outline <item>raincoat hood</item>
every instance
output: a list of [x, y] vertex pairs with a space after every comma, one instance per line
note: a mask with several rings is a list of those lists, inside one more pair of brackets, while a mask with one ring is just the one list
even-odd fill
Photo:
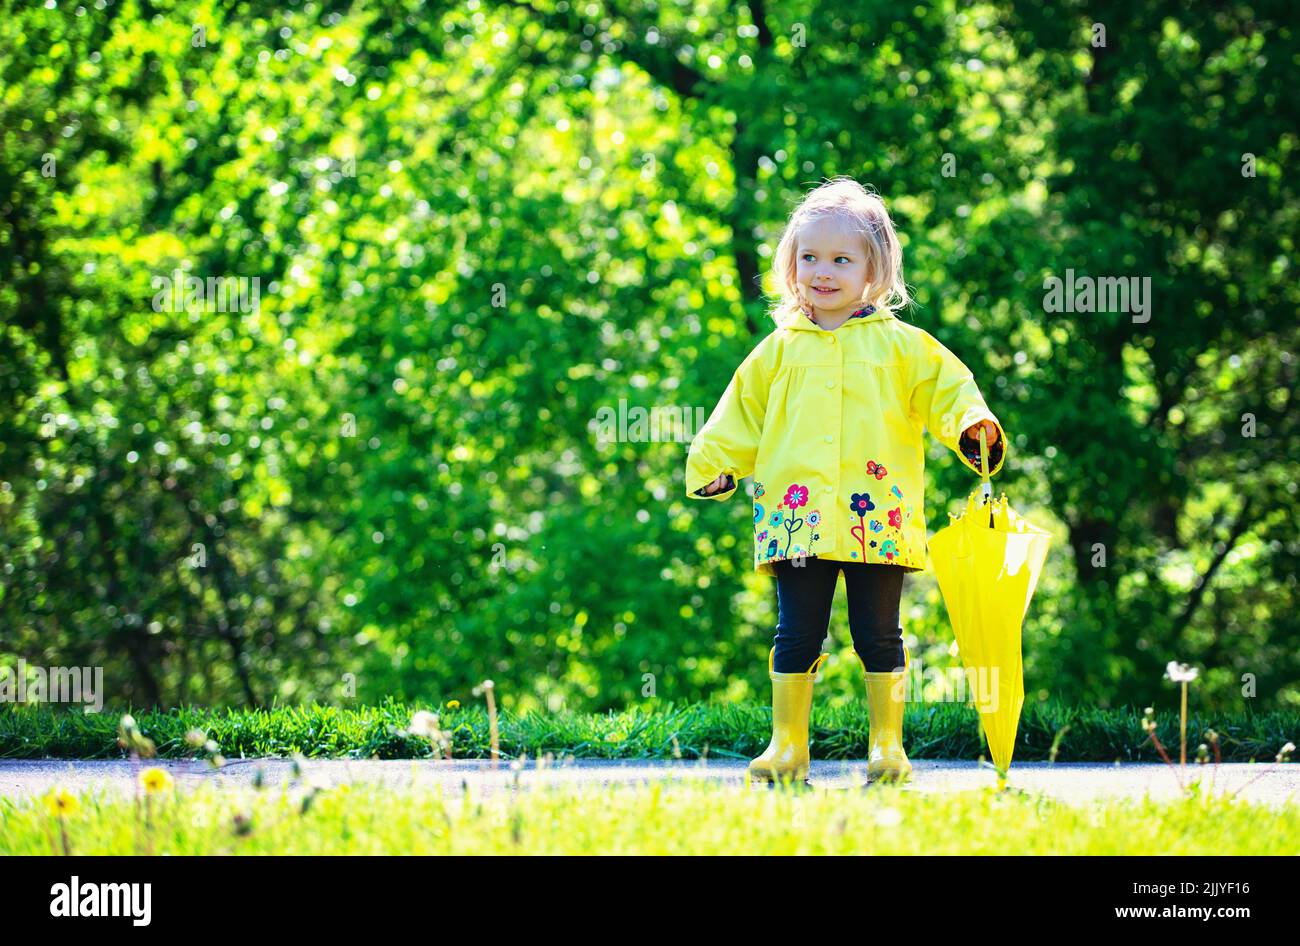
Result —
[[[797, 308], [789, 309], [779, 317], [778, 327], [798, 331], [822, 332], [827, 330], [817, 323], [806, 305], [801, 305]], [[887, 308], [878, 308], [872, 305], [867, 305], [856, 310], [836, 331], [849, 325], [896, 318]]]

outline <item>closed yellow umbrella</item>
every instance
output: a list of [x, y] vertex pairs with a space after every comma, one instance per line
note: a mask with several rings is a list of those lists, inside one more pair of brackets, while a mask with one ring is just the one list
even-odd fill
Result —
[[1024, 695], [1021, 637], [1022, 622], [1032, 598], [1049, 547], [1050, 533], [1017, 515], [1003, 495], [995, 501], [992, 496], [985, 431], [979, 430], [982, 477], [981, 488], [969, 496], [965, 508], [929, 541], [930, 556], [959, 649], [1001, 785], [1011, 762]]

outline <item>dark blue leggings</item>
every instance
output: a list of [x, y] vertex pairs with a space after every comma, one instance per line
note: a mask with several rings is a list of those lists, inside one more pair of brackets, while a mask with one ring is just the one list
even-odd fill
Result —
[[906, 570], [898, 565], [883, 563], [843, 562], [805, 557], [800, 565], [797, 559], [776, 562], [779, 617], [775, 640], [774, 671], [805, 673], [816, 659], [827, 634], [837, 580], [842, 569], [845, 578], [850, 630], [855, 650], [869, 672], [903, 670], [905, 658], [899, 617], [902, 586]]

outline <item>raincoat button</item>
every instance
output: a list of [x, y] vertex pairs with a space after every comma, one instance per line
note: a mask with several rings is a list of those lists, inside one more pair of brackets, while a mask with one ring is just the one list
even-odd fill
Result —
[[829, 486], [827, 486], [824, 491], [825, 493], [829, 494], [833, 492], [833, 487]]
[[832, 443], [834, 439], [832, 435], [826, 435], [825, 440], [828, 443]]
[[826, 383], [826, 387], [829, 389], [833, 388], [835, 384], [835, 382], [829, 379]]

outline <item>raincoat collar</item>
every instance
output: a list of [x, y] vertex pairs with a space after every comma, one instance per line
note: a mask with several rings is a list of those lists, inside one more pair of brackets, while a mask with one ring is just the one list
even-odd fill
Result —
[[[827, 331], [813, 320], [810, 309], [805, 303], [801, 303], [795, 313], [789, 319], [787, 327], [791, 329], [814, 331]], [[854, 321], [868, 322], [894, 318], [893, 314], [887, 309], [879, 309], [873, 305], [867, 305], [856, 310], [839, 328], [843, 327]]]

